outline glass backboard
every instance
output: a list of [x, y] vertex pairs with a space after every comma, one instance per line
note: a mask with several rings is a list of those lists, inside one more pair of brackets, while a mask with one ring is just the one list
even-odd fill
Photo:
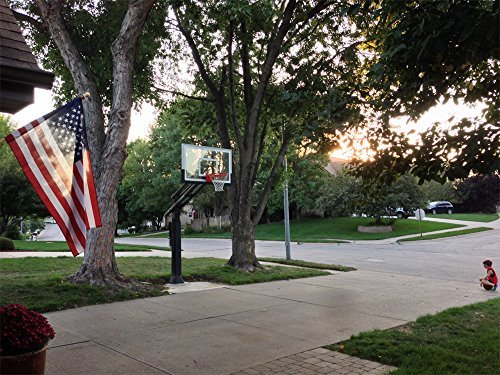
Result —
[[194, 145], [190, 144], [182, 144], [182, 182], [207, 183], [207, 179], [206, 174], [216, 174], [218, 179], [223, 181], [224, 184], [230, 184], [232, 172], [232, 151], [228, 149]]

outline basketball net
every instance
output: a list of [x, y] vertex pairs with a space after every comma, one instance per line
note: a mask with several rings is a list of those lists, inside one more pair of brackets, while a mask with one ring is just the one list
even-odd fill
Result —
[[213, 173], [209, 174], [206, 174], [206, 181], [212, 183], [214, 187], [215, 192], [221, 192], [224, 190], [225, 180], [227, 173]]

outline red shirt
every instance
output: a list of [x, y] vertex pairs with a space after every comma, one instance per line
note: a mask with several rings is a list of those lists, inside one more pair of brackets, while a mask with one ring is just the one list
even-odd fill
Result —
[[498, 277], [496, 273], [492, 267], [488, 267], [487, 269], [487, 273], [489, 273], [489, 271], [492, 271], [492, 274], [488, 276], [488, 281], [489, 281], [494, 284], [498, 284]]

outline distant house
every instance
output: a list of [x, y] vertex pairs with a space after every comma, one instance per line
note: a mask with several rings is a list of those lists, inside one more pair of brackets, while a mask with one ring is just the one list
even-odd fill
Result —
[[26, 43], [16, 19], [8, 5], [7, 0], [0, 0], [0, 112], [15, 113], [34, 102], [34, 88], [51, 89], [54, 81], [54, 74], [43, 70], [39, 67], [30, 49]]
[[339, 173], [349, 162], [348, 160], [343, 159], [331, 156], [330, 157], [330, 161], [325, 168], [330, 174], [335, 175]]

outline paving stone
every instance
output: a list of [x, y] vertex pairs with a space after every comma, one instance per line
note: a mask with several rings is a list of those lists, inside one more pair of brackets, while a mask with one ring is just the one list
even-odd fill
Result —
[[364, 366], [371, 368], [376, 368], [380, 366], [380, 364], [376, 362], [371, 361], [367, 361], [369, 362]]
[[336, 372], [334, 373], [342, 375], [345, 374], [350, 374], [350, 373], [349, 369], [345, 368], [341, 368], [334, 371]]
[[296, 356], [303, 358], [309, 358], [312, 356], [304, 352], [303, 352], [301, 353], [296, 354]]
[[303, 367], [309, 369], [314, 370], [318, 367], [313, 364], [307, 363], [303, 365]]
[[318, 373], [323, 374], [331, 373], [331, 369], [327, 367], [323, 367], [325, 368], [321, 368], [317, 370]]
[[245, 369], [244, 372], [246, 374], [254, 375], [258, 375], [260, 372], [252, 368], [248, 368], [250, 369]]
[[315, 358], [309, 358], [303, 361], [310, 364], [314, 364], [322, 361], [318, 360], [320, 359]]
[[259, 372], [260, 373], [265, 372], [263, 371], [267, 371], [270, 369], [264, 365], [257, 365], [259, 366], [252, 367], [252, 369]]
[[282, 374], [286, 375], [299, 374], [309, 375], [332, 374], [336, 374], [343, 375], [348, 374], [357, 375], [366, 374], [370, 375], [385, 374], [391, 371], [397, 370], [397, 368], [390, 366], [352, 356], [342, 353], [332, 351], [322, 348], [315, 349], [281, 358], [275, 360], [267, 363], [255, 366], [237, 373], [239, 375], [255, 375]]
[[318, 348], [314, 349], [308, 352], [316, 353], [317, 354], [322, 354], [330, 352], [330, 350], [323, 348]]
[[337, 364], [330, 363], [328, 367], [335, 370], [338, 369], [342, 368], [343, 367]]
[[309, 375], [315, 375], [316, 373], [316, 372], [310, 369], [304, 368], [303, 367], [300, 371], [300, 374]]
[[319, 368], [327, 367], [331, 364], [330, 363], [325, 361], [320, 362], [316, 363], [316, 366], [321, 367]]

